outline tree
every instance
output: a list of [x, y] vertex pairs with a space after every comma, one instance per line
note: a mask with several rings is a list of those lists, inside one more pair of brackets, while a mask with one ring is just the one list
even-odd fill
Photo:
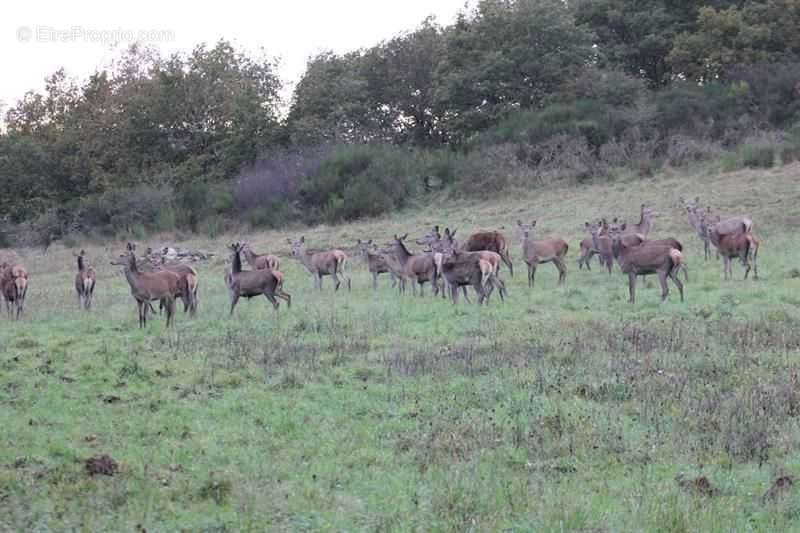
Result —
[[749, 1], [740, 7], [734, 6], [723, 9], [704, 7], [699, 10], [696, 26], [692, 31], [686, 31], [677, 36], [672, 50], [668, 58], [673, 70], [691, 80], [708, 81], [724, 77], [726, 70], [736, 66], [797, 61], [800, 57], [800, 34], [797, 30], [800, 25], [800, 0], [768, 0], [759, 2]]
[[446, 31], [444, 58], [437, 73], [436, 103], [445, 129], [458, 142], [518, 109], [538, 108], [555, 96], [564, 82], [574, 76], [581, 67], [593, 59], [592, 34], [577, 26], [567, 4], [558, 0], [482, 0], [470, 14], [462, 13], [454, 25]]

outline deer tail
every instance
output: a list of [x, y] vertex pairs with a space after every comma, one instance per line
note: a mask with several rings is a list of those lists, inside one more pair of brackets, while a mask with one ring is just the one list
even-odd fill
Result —
[[682, 252], [675, 248], [671, 248], [669, 254], [673, 265], [670, 271], [671, 275], [676, 275], [678, 271], [682, 268], [684, 261]]

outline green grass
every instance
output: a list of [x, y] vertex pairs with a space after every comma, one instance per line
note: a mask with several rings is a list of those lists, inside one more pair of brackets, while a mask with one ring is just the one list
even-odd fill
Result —
[[[384, 278], [377, 293], [359, 261], [353, 258], [353, 292], [333, 294], [330, 279], [320, 295], [298, 264], [285, 257], [282, 267], [294, 305], [275, 314], [263, 299], [240, 302], [234, 319], [228, 318], [222, 260], [201, 267], [200, 317], [177, 316], [176, 327], [167, 332], [161, 319], [138, 331], [135, 308], [122, 274], [107, 262], [122, 244], [85, 248], [101, 273], [92, 313], [75, 311], [72, 250], [24, 251], [22, 259], [32, 273], [26, 319], [0, 328], [0, 530], [132, 531], [139, 525], [150, 531], [296, 530], [781, 531], [800, 529], [800, 490], [773, 502], [762, 497], [780, 474], [800, 475], [800, 279], [796, 278], [800, 197], [792, 166], [769, 171], [723, 174], [704, 168], [691, 175], [662, 175], [646, 182], [620, 180], [577, 188], [522, 191], [488, 203], [438, 201], [433, 206], [348, 226], [312, 228], [304, 232], [311, 245], [353, 244], [356, 238], [388, 239], [393, 232], [421, 235], [433, 222], [457, 227], [464, 236], [474, 229], [503, 226], [515, 243], [512, 251], [518, 274], [509, 284], [510, 299], [482, 308], [430, 299], [397, 298]], [[642, 201], [654, 202], [660, 214], [654, 236], [678, 236], [686, 245], [691, 278], [682, 304], [675, 289], [662, 305], [656, 279], [640, 282], [637, 305], [628, 305], [626, 280], [594, 266], [591, 272], [576, 270], [577, 245], [583, 220], [600, 215], [633, 215]], [[762, 241], [758, 282], [736, 280], [723, 283], [720, 263], [703, 261], [700, 244], [689, 231], [676, 198], [698, 194], [721, 212], [748, 212]], [[517, 218], [538, 219], [542, 234], [568, 237], [570, 266], [566, 289], [558, 288], [552, 265], [539, 266], [536, 289], [527, 290], [515, 227]], [[256, 249], [287, 253], [285, 238], [303, 230], [247, 236]], [[107, 453], [121, 465], [116, 476], [88, 476], [83, 461]], [[718, 492], [707, 497], [682, 487], [675, 478], [705, 476]], [[241, 236], [228, 235], [215, 242], [189, 241], [187, 245], [224, 253], [224, 244]]]

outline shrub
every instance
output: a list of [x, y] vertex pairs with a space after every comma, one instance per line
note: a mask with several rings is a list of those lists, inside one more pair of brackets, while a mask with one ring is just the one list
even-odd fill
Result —
[[424, 179], [424, 170], [412, 151], [397, 146], [375, 145], [353, 145], [336, 148], [315, 172], [306, 177], [300, 193], [303, 203], [312, 208], [321, 209], [323, 218], [329, 222], [379, 215], [392, 209], [402, 208], [421, 190]]
[[745, 144], [738, 148], [742, 165], [747, 168], [770, 168], [774, 165], [777, 147], [769, 144]]
[[280, 149], [264, 154], [251, 164], [244, 166], [240, 172], [236, 182], [233, 195], [235, 208], [242, 213], [248, 213], [257, 208], [264, 208], [277, 202], [295, 200], [306, 177], [317, 172], [322, 164], [330, 155], [332, 148], [326, 145], [306, 146], [293, 151]]
[[80, 212], [78, 216], [82, 227], [96, 228], [106, 235], [120, 235], [146, 232], [146, 230], [156, 230], [158, 225], [164, 222], [161, 213], [173, 209], [173, 193], [171, 189], [146, 186], [142, 186], [132, 189], [122, 189], [112, 190], [102, 194], [90, 197], [81, 202]]
[[284, 226], [290, 219], [291, 211], [288, 202], [282, 201], [273, 201], [268, 204], [261, 207], [256, 207], [251, 209], [244, 214], [244, 220], [254, 228], [258, 227], [279, 228]]

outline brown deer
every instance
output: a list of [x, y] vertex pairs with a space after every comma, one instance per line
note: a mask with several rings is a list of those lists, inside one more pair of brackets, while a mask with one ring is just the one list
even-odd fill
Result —
[[270, 301], [276, 311], [280, 308], [276, 297], [283, 299], [287, 302], [287, 307], [291, 307], [291, 296], [283, 290], [284, 276], [279, 270], [263, 269], [247, 271], [242, 270], [240, 254], [243, 249], [243, 244], [235, 243], [229, 246], [232, 253], [231, 257], [232, 263], [231, 272], [225, 273], [225, 281], [229, 294], [231, 302], [229, 315], [233, 315], [234, 310], [239, 299], [243, 297], [248, 299], [262, 295]]
[[85, 251], [81, 250], [77, 256], [77, 263], [78, 271], [75, 277], [75, 287], [78, 299], [78, 305], [86, 310], [90, 310], [92, 301], [93, 293], [96, 283], [96, 273], [94, 267], [85, 265]]
[[374, 245], [372, 239], [365, 241], [358, 239], [357, 244], [358, 254], [364, 257], [367, 263], [368, 270], [373, 278], [373, 290], [377, 290], [377, 282], [379, 274], [388, 273], [392, 281], [392, 288], [396, 288], [398, 281], [398, 277], [384, 254], [377, 253], [377, 245]]
[[488, 301], [489, 294], [494, 288], [498, 288], [502, 299], [505, 292], [505, 286], [494, 275], [494, 267], [474, 252], [464, 252], [456, 248], [442, 263], [442, 276], [446, 281], [445, 286], [449, 289], [453, 304], [457, 304], [459, 288], [463, 290], [466, 298], [466, 286], [472, 286], [477, 294], [479, 305]]
[[9, 319], [13, 318], [20, 319], [23, 312], [25, 299], [27, 293], [28, 283], [28, 275], [26, 269], [18, 265], [12, 266], [4, 262], [0, 267], [0, 290], [6, 302], [6, 306]]
[[609, 232], [614, 256], [618, 262], [623, 273], [629, 276], [629, 303], [635, 303], [635, 291], [637, 276], [653, 274], [657, 274], [662, 288], [662, 301], [666, 300], [669, 290], [667, 283], [667, 277], [673, 280], [680, 293], [681, 301], [684, 301], [683, 284], [676, 275], [683, 258], [682, 253], [668, 244], [634, 245], [625, 239], [625, 229], [624, 224], [620, 227], [612, 227]]
[[[601, 265], [603, 265], [607, 268], [609, 275], [612, 273], [614, 259], [612, 250], [611, 241], [608, 235], [609, 225], [605, 218], [592, 224], [586, 223], [592, 239], [592, 250], [599, 255]], [[618, 223], [616, 218], [613, 221], [614, 224]]]
[[253, 251], [248, 242], [243, 243], [242, 254], [244, 257], [246, 262], [254, 269], [263, 269], [267, 268], [271, 270], [279, 270], [279, 261], [278, 257], [272, 254], [258, 254]]
[[128, 243], [126, 252], [120, 255], [118, 259], [110, 261], [112, 265], [123, 266], [126, 279], [129, 284], [132, 296], [137, 303], [140, 329], [145, 327], [147, 322], [147, 311], [151, 309], [150, 302], [158, 299], [166, 312], [167, 321], [166, 326], [171, 327], [175, 308], [175, 295], [185, 293], [187, 289], [182, 284], [181, 279], [177, 274], [165, 270], [154, 272], [140, 272], [138, 268], [135, 253], [135, 245]]
[[[450, 231], [449, 228], [445, 228], [444, 236], [440, 233], [438, 225], [433, 228], [432, 232], [416, 240], [417, 244], [428, 246], [426, 253], [432, 254], [438, 273], [438, 281], [434, 286], [434, 295], [437, 296], [440, 291], [444, 299], [450, 291], [450, 289], [447, 278], [441, 275], [443, 264], [446, 258], [452, 255], [454, 250], [462, 250], [461, 245], [455, 238], [456, 230]], [[496, 272], [499, 268], [501, 258], [499, 254], [493, 252], [483, 251], [484, 259], [494, 265]], [[471, 303], [467, 294], [467, 286], [462, 284], [461, 288], [465, 299], [469, 303]]]
[[339, 276], [340, 275], [346, 280], [348, 291], [351, 291], [351, 280], [346, 271], [347, 255], [343, 251], [336, 249], [328, 251], [317, 252], [313, 252], [307, 249], [303, 235], [298, 241], [286, 240], [291, 246], [291, 255], [300, 261], [314, 277], [315, 286], [322, 290], [322, 280], [324, 275], [329, 275], [334, 279], [335, 285], [335, 291], [337, 291], [341, 283]]
[[181, 289], [185, 288], [185, 294], [183, 291], [175, 296], [183, 301], [184, 314], [188, 310], [192, 317], [196, 316], [199, 300], [199, 277], [196, 270], [189, 265], [177, 263], [178, 264], [170, 264], [166, 263], [166, 258], [162, 255], [160, 264], [155, 269], [173, 272], [181, 278]]
[[[733, 259], [738, 258], [745, 269], [744, 279], [746, 280], [750, 272], [752, 258], [752, 269], [754, 273], [754, 279], [758, 280], [757, 258], [760, 241], [754, 234], [744, 230], [750, 226], [741, 221], [741, 231], [735, 231], [725, 234], [721, 234], [719, 224], [713, 224], [708, 227], [708, 233], [709, 239], [716, 248], [723, 259], [724, 280], [733, 279], [732, 264]], [[723, 230], [730, 231], [730, 225], [723, 224]]]
[[[502, 257], [499, 253], [487, 250], [473, 251], [466, 251], [455, 238], [457, 230], [452, 230], [445, 228], [443, 238], [439, 233], [437, 225], [432, 232], [416, 242], [428, 244], [435, 254], [441, 255], [444, 259], [440, 259], [437, 264], [441, 273], [442, 262], [457, 255], [462, 259], [473, 258], [481, 263], [482, 271], [482, 286], [486, 287], [490, 280], [492, 286], [488, 288], [487, 299], [494, 288], [501, 288], [500, 293], [502, 299], [505, 292], [505, 284], [499, 276], [499, 270]], [[464, 296], [469, 303], [466, 291], [466, 286], [462, 285]], [[442, 278], [445, 285], [445, 291], [447, 288], [447, 278]]]
[[[450, 288], [451, 293], [457, 293], [458, 287], [462, 287], [465, 298], [469, 301], [466, 295], [466, 285], [472, 285], [479, 297], [479, 304], [489, 299], [493, 290], [497, 289], [502, 302], [507, 294], [505, 283], [499, 275], [499, 263], [501, 259], [499, 254], [490, 251], [466, 252], [458, 248], [452, 248], [445, 256], [441, 266], [443, 278], [447, 281], [446, 286]], [[469, 264], [473, 264], [473, 270], [479, 274], [479, 289], [475, 284], [473, 279], [469, 277], [469, 283], [464, 282], [467, 280], [463, 276], [464, 269]], [[455, 279], [463, 280], [453, 284], [453, 276], [444, 276], [444, 271], [453, 272], [453, 265], [456, 265], [455, 272]], [[456, 297], [453, 302], [456, 303]]]
[[708, 260], [710, 256], [710, 244], [704, 222], [704, 220], [707, 215], [706, 211], [699, 205], [700, 200], [698, 196], [693, 200], [685, 200], [682, 196], [679, 201], [684, 204], [686, 211], [689, 225], [693, 228], [702, 241], [704, 246], [704, 260]]
[[460, 248], [464, 251], [469, 252], [488, 251], [497, 253], [508, 268], [511, 275], [513, 278], [513, 264], [511, 258], [507, 239], [503, 234], [497, 231], [481, 231], [471, 234]]
[[565, 282], [567, 271], [566, 265], [564, 259], [568, 251], [568, 244], [562, 239], [534, 240], [530, 238], [531, 232], [536, 225], [537, 221], [533, 220], [530, 224], [526, 224], [518, 220], [518, 226], [522, 233], [522, 247], [523, 257], [528, 266], [528, 284], [530, 288], [534, 288], [536, 267], [540, 264], [550, 262], [555, 265], [559, 273], [559, 279], [558, 284], [562, 286]]
[[[683, 246], [681, 242], [674, 238], [654, 239], [650, 240], [646, 239], [640, 234], [636, 234], [624, 233], [622, 237], [623, 244], [630, 246], [662, 246], [664, 245], [669, 246], [683, 253]], [[689, 279], [688, 272], [688, 267], [685, 260], [685, 256], [683, 256], [681, 261], [678, 266], [678, 270], [682, 271], [684, 276], [684, 282], [688, 283]]]
[[641, 204], [640, 213], [640, 219], [639, 223], [631, 224], [627, 224], [625, 232], [628, 233], [637, 234], [642, 236], [646, 239], [652, 230], [653, 226], [653, 221], [656, 215], [654, 211], [645, 204]]
[[[416, 288], [419, 284], [420, 296], [424, 296], [424, 283], [431, 282], [435, 292], [438, 287], [438, 271], [437, 262], [433, 254], [411, 254], [406, 247], [404, 242], [408, 235], [399, 236], [395, 234], [392, 244], [391, 255], [403, 273], [404, 277], [411, 281], [413, 294], [416, 295]], [[401, 282], [401, 291], [404, 291], [404, 283]]]

